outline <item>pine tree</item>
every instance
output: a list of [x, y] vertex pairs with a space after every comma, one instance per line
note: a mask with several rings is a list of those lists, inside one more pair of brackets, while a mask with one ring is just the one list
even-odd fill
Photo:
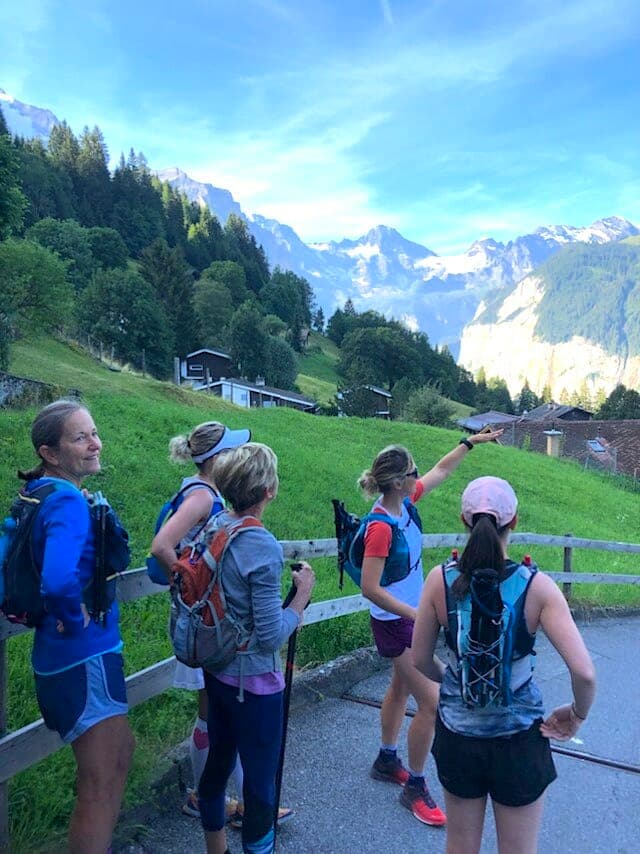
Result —
[[258, 246], [254, 237], [250, 233], [246, 222], [235, 214], [231, 214], [227, 220], [224, 230], [229, 258], [241, 264], [245, 270], [248, 288], [256, 294], [266, 285], [270, 277], [268, 263], [263, 248]]
[[108, 151], [102, 133], [96, 125], [91, 132], [86, 126], [79, 140], [79, 150], [77, 160], [77, 168], [78, 178], [77, 183], [81, 221], [84, 226], [94, 226], [107, 225], [111, 219], [112, 197], [111, 179], [108, 167]]
[[182, 358], [195, 347], [198, 334], [193, 305], [193, 280], [187, 269], [180, 248], [171, 249], [164, 240], [158, 239], [141, 253], [139, 266], [140, 274], [153, 288], [158, 298], [164, 307], [175, 334], [176, 354]]
[[20, 187], [18, 175], [19, 171], [19, 162], [16, 152], [9, 135], [0, 133], [0, 240], [14, 233], [20, 233], [24, 216], [27, 206], [27, 200]]
[[187, 232], [186, 259], [196, 270], [202, 271], [213, 262], [222, 260], [225, 256], [225, 237], [219, 222], [206, 205], [199, 208], [198, 222], [190, 225]]

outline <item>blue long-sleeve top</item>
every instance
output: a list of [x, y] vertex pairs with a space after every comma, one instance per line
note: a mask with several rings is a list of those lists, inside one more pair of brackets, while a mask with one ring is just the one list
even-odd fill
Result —
[[[35, 629], [32, 656], [33, 670], [40, 674], [56, 673], [107, 652], [119, 651], [122, 647], [119, 629], [119, 614], [117, 601], [111, 605], [103, 624], [91, 620], [85, 629], [82, 611], [83, 591], [92, 579], [95, 567], [96, 549], [95, 535], [87, 501], [81, 491], [68, 481], [56, 478], [42, 478], [29, 482], [27, 493], [46, 483], [55, 483], [57, 489], [48, 496], [41, 507], [35, 520], [32, 536], [34, 557], [41, 570], [41, 590], [47, 609], [43, 622]], [[57, 631], [56, 624], [59, 619], [63, 624], [64, 632]]]

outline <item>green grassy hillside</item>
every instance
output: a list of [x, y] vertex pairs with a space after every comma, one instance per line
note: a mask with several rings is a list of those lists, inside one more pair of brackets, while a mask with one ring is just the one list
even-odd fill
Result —
[[[189, 469], [171, 465], [167, 458], [168, 439], [204, 420], [219, 419], [233, 427], [248, 426], [257, 440], [270, 444], [279, 456], [281, 483], [280, 496], [268, 509], [264, 520], [280, 539], [329, 537], [333, 535], [331, 497], [342, 497], [356, 513], [367, 507], [357, 490], [356, 479], [380, 448], [394, 441], [411, 447], [421, 473], [457, 443], [457, 432], [393, 422], [315, 417], [284, 409], [243, 410], [215, 398], [123, 372], [115, 373], [78, 351], [50, 339], [15, 344], [11, 369], [14, 373], [79, 389], [93, 414], [103, 441], [103, 472], [87, 486], [104, 490], [130, 531], [136, 567], [142, 564], [158, 509]], [[623, 541], [637, 541], [640, 496], [618, 489], [614, 481], [583, 471], [572, 463], [493, 445], [474, 450], [450, 479], [422, 503], [425, 532], [459, 532], [459, 496], [468, 479], [490, 472], [511, 479], [521, 499], [520, 530]], [[70, 807], [73, 772], [68, 748], [11, 782], [11, 814], [16, 850], [36, 851], [38, 841], [50, 839], [52, 828], [64, 824]], [[139, 744], [127, 794], [129, 803], [147, 795], [149, 775], [157, 771], [157, 757], [187, 734], [194, 714], [194, 698], [186, 692], [171, 691], [131, 712]], [[170, 654], [166, 631], [167, 601], [161, 594], [123, 606], [123, 628], [127, 673], [134, 672]], [[34, 460], [29, 441], [29, 428], [35, 409], [0, 412], [0, 505], [7, 508], [17, 488], [16, 467], [28, 467]], [[299, 639], [299, 663], [322, 661], [370, 641], [367, 617], [362, 613], [335, 623], [306, 628]], [[9, 729], [16, 729], [38, 717], [29, 665], [30, 637], [22, 636], [9, 641]], [[637, 557], [579, 551], [573, 560], [576, 569], [622, 573], [638, 572]], [[575, 591], [582, 600], [609, 604], [640, 603], [640, 589], [584, 585]], [[313, 562], [319, 579], [315, 600], [338, 597], [335, 559]], [[533, 556], [543, 568], [560, 569], [562, 558], [559, 550], [541, 550]], [[426, 567], [444, 558], [442, 551], [425, 554]], [[356, 592], [348, 581], [343, 594]]]
[[299, 358], [299, 372], [296, 382], [302, 393], [311, 396], [323, 404], [335, 403], [335, 396], [339, 379], [336, 368], [340, 355], [339, 350], [335, 344], [327, 338], [317, 333], [311, 333], [306, 354]]

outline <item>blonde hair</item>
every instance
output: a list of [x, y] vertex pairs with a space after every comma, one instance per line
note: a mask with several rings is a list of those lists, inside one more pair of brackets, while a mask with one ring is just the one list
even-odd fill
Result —
[[402, 446], [396, 445], [391, 445], [380, 451], [372, 463], [371, 468], [364, 471], [358, 480], [358, 484], [368, 497], [373, 498], [381, 493], [385, 494], [391, 489], [394, 480], [404, 477], [412, 460], [410, 452]]
[[230, 504], [235, 511], [241, 512], [259, 503], [264, 499], [266, 492], [276, 488], [278, 484], [277, 465], [277, 458], [272, 449], [264, 444], [250, 442], [215, 457], [213, 474], [217, 487], [226, 501]]
[[[171, 439], [169, 443], [169, 458], [171, 462], [182, 463], [192, 461], [193, 457], [205, 453], [214, 447], [220, 440], [226, 428], [219, 422], [214, 421], [203, 423], [195, 427], [190, 434], [177, 436]], [[202, 464], [194, 463], [199, 469], [208, 468], [211, 460], [206, 460]]]

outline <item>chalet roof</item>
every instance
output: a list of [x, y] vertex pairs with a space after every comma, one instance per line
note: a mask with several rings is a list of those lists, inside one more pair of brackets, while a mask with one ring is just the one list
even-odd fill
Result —
[[350, 392], [360, 389], [366, 389], [377, 395], [382, 396], [388, 399], [392, 399], [392, 394], [385, 389], [369, 384], [362, 384], [337, 392], [337, 398], [342, 399], [345, 393], [347, 394]]
[[227, 353], [222, 351], [209, 348], [201, 348], [197, 350], [187, 354], [186, 358], [188, 358], [199, 355], [205, 353], [217, 356], [231, 360], [231, 356]]
[[456, 423], [460, 426], [472, 432], [477, 432], [487, 425], [491, 425], [497, 427], [519, 421], [522, 416], [509, 414], [494, 410], [491, 410], [486, 412], [458, 419]]
[[640, 419], [635, 420], [598, 420], [570, 421], [562, 420], [548, 421], [524, 420], [514, 424], [501, 437], [501, 443], [521, 447], [525, 444], [534, 451], [546, 453], [546, 434], [551, 426], [563, 433], [561, 457], [568, 457], [587, 465], [589, 461], [599, 462], [607, 467], [617, 471], [635, 477], [640, 477]]
[[563, 419], [568, 413], [576, 412], [584, 415], [589, 418], [593, 413], [581, 407], [577, 406], [558, 404], [552, 401], [543, 404], [530, 410], [522, 416], [525, 420], [546, 420]]
[[[209, 387], [213, 388], [225, 385], [232, 385], [236, 387], [264, 394], [269, 396], [304, 404], [311, 408], [317, 406], [317, 401], [292, 391], [264, 385], [259, 385], [240, 378], [226, 378], [211, 382]], [[194, 387], [194, 390], [203, 390], [208, 386], [205, 382]]]

